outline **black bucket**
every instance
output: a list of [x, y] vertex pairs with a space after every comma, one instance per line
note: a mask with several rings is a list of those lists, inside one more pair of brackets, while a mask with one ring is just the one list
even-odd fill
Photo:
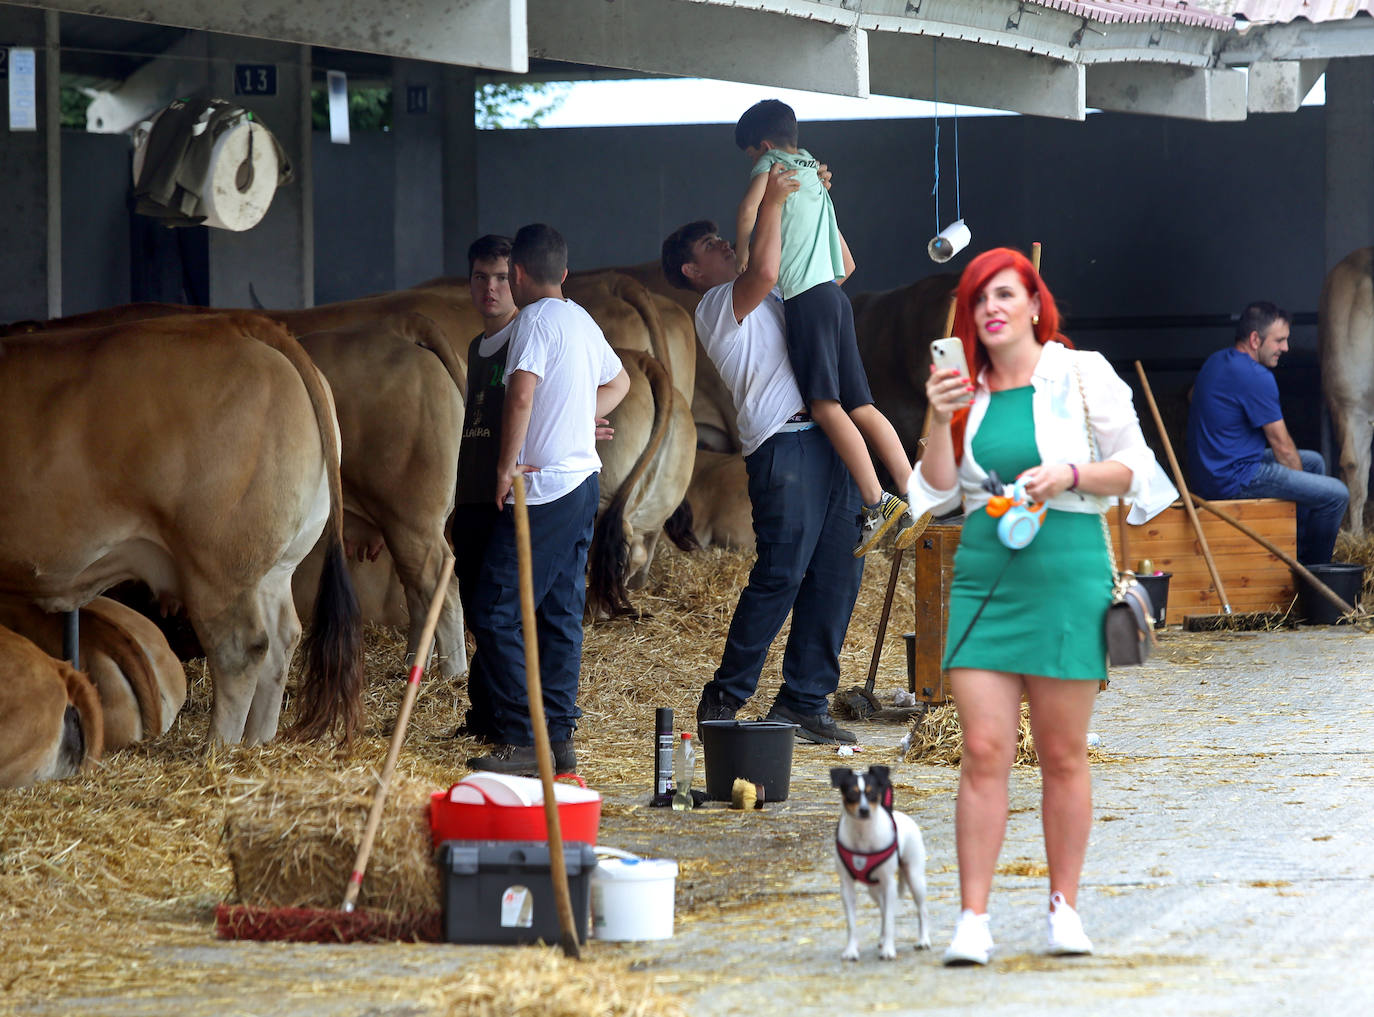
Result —
[[784, 801], [788, 796], [795, 735], [797, 725], [780, 721], [757, 721], [720, 720], [699, 722], [698, 730], [704, 753], [706, 792], [711, 800], [731, 801], [734, 779], [741, 778], [763, 786], [765, 803]]
[[1169, 583], [1172, 573], [1162, 572], [1157, 574], [1136, 576], [1138, 583], [1145, 589], [1155, 613], [1155, 629], [1165, 628], [1166, 622], [1167, 603]]
[[[1365, 567], [1359, 564], [1334, 562], [1329, 564], [1308, 566], [1309, 571], [1336, 594], [1353, 607], [1358, 608], [1358, 600], [1362, 588]], [[1323, 625], [1337, 624], [1341, 619], [1342, 612], [1303, 575], [1295, 572], [1304, 616], [1308, 624]]]

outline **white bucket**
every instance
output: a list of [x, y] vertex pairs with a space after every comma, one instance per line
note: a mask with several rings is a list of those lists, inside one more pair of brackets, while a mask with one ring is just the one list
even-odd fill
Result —
[[613, 856], [601, 858], [592, 875], [591, 890], [591, 910], [594, 937], [605, 941], [635, 941], [665, 939], [673, 937], [677, 862], [670, 859], [646, 859], [612, 848], [597, 846], [596, 854]]

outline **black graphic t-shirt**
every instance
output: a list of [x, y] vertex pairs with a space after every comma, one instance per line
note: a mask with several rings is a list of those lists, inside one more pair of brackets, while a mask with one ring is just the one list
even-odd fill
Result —
[[[514, 322], [493, 336], [478, 335], [470, 343], [467, 362], [467, 394], [459, 457], [456, 503], [460, 505], [491, 503], [495, 494], [495, 477], [500, 448], [500, 433], [505, 393], [504, 377], [509, 341]], [[484, 344], [490, 349], [494, 343], [496, 348], [484, 357], [481, 351]]]

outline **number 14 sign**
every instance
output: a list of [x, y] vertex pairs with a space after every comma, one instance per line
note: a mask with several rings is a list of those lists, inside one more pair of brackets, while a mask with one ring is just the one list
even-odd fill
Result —
[[274, 96], [277, 94], [277, 67], [273, 64], [235, 64], [235, 74], [234, 95]]

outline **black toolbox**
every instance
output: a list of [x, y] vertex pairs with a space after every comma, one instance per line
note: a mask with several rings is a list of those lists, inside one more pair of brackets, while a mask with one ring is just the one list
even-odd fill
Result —
[[[549, 843], [545, 842], [513, 841], [449, 841], [442, 842], [437, 853], [442, 885], [442, 915], [444, 940], [451, 943], [528, 944], [541, 940], [552, 945], [563, 938], [553, 888]], [[586, 942], [589, 926], [591, 876], [598, 862], [591, 844], [567, 841], [563, 846], [565, 867], [579, 943]]]

